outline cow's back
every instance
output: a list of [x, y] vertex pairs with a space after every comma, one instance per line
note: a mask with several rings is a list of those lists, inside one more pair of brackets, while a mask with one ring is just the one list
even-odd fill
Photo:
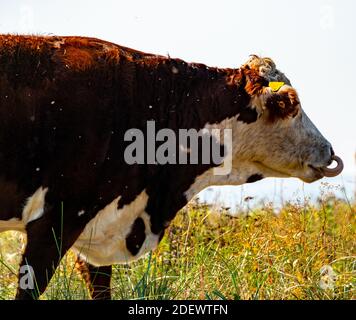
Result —
[[[127, 78], [133, 60], [132, 53], [116, 45], [96, 39], [73, 37], [45, 37], [0, 35], [0, 195], [0, 201], [6, 218], [15, 215], [20, 215], [18, 208], [24, 204], [24, 199], [32, 194], [40, 186], [49, 186], [62, 198], [79, 198], [86, 194], [95, 193], [94, 187], [97, 182], [100, 169], [105, 161], [116, 124], [114, 122], [115, 107], [124, 94], [120, 88], [120, 83], [123, 72], [119, 65], [124, 66]], [[130, 85], [126, 83], [123, 87]]]

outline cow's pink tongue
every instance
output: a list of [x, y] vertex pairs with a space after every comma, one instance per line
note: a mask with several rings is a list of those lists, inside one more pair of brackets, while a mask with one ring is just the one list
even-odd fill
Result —
[[334, 177], [341, 173], [344, 167], [343, 162], [340, 157], [334, 155], [333, 157], [332, 155], [332, 160], [334, 160], [337, 162], [337, 166], [335, 168], [331, 168], [325, 167], [322, 169], [323, 172], [326, 177]]

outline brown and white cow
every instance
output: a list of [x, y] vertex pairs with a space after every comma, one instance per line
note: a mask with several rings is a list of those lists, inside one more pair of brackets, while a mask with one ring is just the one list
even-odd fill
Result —
[[[19, 230], [27, 233], [27, 243], [21, 266], [32, 266], [36, 284], [34, 288], [18, 288], [17, 299], [37, 298], [45, 289], [61, 257], [72, 247], [81, 258], [80, 267], [86, 275], [94, 298], [110, 298], [111, 264], [133, 261], [157, 246], [167, 227], [178, 211], [196, 194], [209, 185], [233, 184], [237, 185], [269, 177], [297, 177], [307, 182], [338, 174], [342, 169], [342, 161], [335, 156], [330, 144], [321, 134], [302, 110], [297, 93], [283, 73], [277, 70], [272, 59], [253, 56], [238, 69], [221, 69], [141, 52], [93, 38], [0, 35], [0, 230]], [[123, 156], [128, 143], [123, 137], [130, 128], [145, 130], [148, 120], [155, 121], [156, 129], [169, 128], [175, 132], [181, 129], [232, 128], [232, 169], [227, 175], [214, 175], [213, 170], [217, 165], [212, 163], [184, 164], [127, 164]], [[339, 165], [334, 169], [327, 168], [335, 158]], [[277, 86], [271, 86], [270, 82], [280, 82]]]

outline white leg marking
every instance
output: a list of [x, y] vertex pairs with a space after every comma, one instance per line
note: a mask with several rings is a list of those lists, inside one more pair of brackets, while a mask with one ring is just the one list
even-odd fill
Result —
[[44, 212], [45, 196], [49, 188], [45, 188], [41, 187], [37, 189], [35, 193], [29, 198], [28, 199], [22, 213], [22, 222], [26, 225], [30, 222], [40, 218], [43, 214]]
[[15, 218], [5, 221], [0, 221], [0, 232], [12, 230], [26, 232], [25, 228], [28, 223], [35, 220], [40, 218], [43, 214], [44, 210], [45, 198], [48, 188], [44, 188], [42, 187], [38, 188], [32, 196], [28, 198], [25, 206], [22, 212], [22, 220]]
[[[98, 266], [129, 262], [140, 258], [141, 256], [157, 246], [159, 236], [152, 234], [150, 227], [150, 219], [148, 214], [144, 211], [146, 207], [148, 199], [148, 195], [144, 190], [137, 196], [135, 200], [118, 210], [117, 207], [120, 196], [103, 209], [89, 222], [80, 236], [73, 246], [74, 251], [82, 256], [83, 259], [88, 261], [90, 264]], [[126, 247], [126, 236], [130, 233], [132, 225], [139, 216], [144, 220], [145, 228], [146, 238], [137, 255], [133, 256]]]

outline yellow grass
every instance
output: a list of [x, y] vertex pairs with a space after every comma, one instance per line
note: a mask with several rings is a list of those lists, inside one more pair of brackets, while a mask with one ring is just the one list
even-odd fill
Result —
[[[180, 212], [168, 229], [158, 249], [150, 255], [133, 264], [115, 266], [112, 284], [114, 299], [356, 299], [356, 269], [356, 236], [355, 206], [329, 197], [318, 206], [306, 204], [286, 204], [279, 214], [275, 214], [268, 206], [251, 211], [248, 215], [234, 217], [218, 213], [204, 205], [189, 205]], [[0, 299], [12, 299], [16, 290], [16, 275], [22, 247], [24, 243], [24, 237], [15, 232], [0, 233]], [[43, 299], [88, 299], [87, 291], [81, 279], [73, 268], [74, 254], [69, 252], [63, 260], [59, 270], [55, 274]]]

